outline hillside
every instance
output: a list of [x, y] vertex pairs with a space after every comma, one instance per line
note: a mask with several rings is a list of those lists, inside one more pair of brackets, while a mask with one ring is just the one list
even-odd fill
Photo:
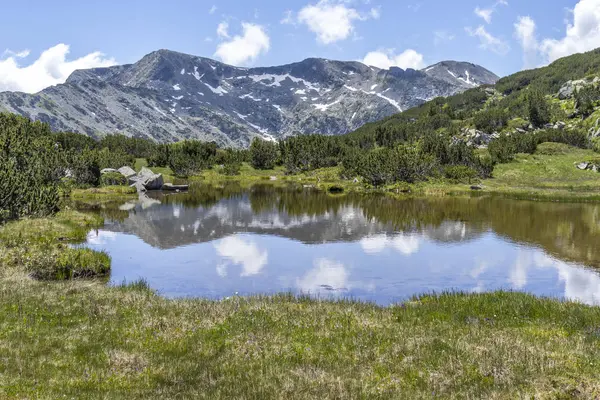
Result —
[[[408, 131], [419, 129], [444, 131], [451, 131], [453, 135], [469, 139], [476, 145], [484, 146], [501, 133], [512, 134], [534, 131], [538, 128], [583, 129], [594, 139], [600, 135], [597, 122], [600, 116], [596, 110], [600, 96], [599, 80], [600, 74], [600, 48], [587, 53], [578, 54], [560, 59], [546, 67], [524, 71], [503, 78], [493, 85], [483, 85], [446, 98], [438, 98], [406, 111], [363, 126], [351, 134], [352, 136], [373, 135], [392, 137], [400, 137]], [[538, 127], [530, 118], [530, 98], [537, 95], [545, 97], [547, 104], [546, 120]], [[580, 89], [582, 96], [578, 98], [577, 93]]]
[[11, 112], [48, 123], [54, 131], [73, 131], [95, 137], [110, 133], [115, 133], [167, 142], [189, 139], [212, 140], [223, 146], [245, 147], [255, 137], [273, 140], [299, 133], [342, 134], [352, 131], [369, 122], [376, 121], [439, 96], [448, 96], [484, 84], [495, 83], [499, 77], [479, 66], [451, 61], [443, 62], [419, 71], [394, 68], [383, 70], [356, 62], [345, 62], [320, 59], [308, 59], [294, 64], [264, 68], [238, 68], [209, 59], [160, 49], [146, 56], [135, 64], [73, 72], [65, 84], [48, 88], [34, 95], [8, 92], [0, 93], [0, 111]]

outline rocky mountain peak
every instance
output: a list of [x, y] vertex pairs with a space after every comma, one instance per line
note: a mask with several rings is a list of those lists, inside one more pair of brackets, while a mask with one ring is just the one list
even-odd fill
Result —
[[171, 141], [192, 138], [217, 141], [220, 145], [247, 146], [254, 136], [270, 140], [298, 133], [344, 134], [368, 123], [402, 111], [439, 96], [448, 96], [481, 84], [494, 83], [498, 78], [492, 73], [474, 64], [445, 61], [421, 70], [393, 68], [384, 70], [353, 61], [338, 61], [316, 58], [309, 58], [295, 63], [272, 67], [240, 68], [209, 59], [167, 50], [158, 50], [147, 55], [134, 64], [73, 72], [65, 84], [49, 88], [35, 95], [8, 92], [0, 94], [0, 110], [13, 112], [50, 123], [53, 129], [81, 132], [94, 136], [117, 132], [133, 136], [149, 137], [161, 141]]

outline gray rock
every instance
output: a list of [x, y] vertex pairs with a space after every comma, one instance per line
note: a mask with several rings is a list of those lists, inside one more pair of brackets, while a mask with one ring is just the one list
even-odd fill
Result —
[[100, 170], [101, 174], [114, 173], [118, 173], [119, 171], [115, 169], [109, 168], [105, 168], [105, 169]]
[[132, 176], [131, 175], [128, 179], [130, 186], [135, 187], [139, 192], [143, 192], [149, 190], [161, 190], [164, 184], [164, 179], [162, 174], [156, 174], [149, 169], [145, 167], [136, 175]]
[[571, 98], [574, 96], [575, 91], [580, 89], [584, 87], [589, 84], [584, 80], [576, 80], [572, 81], [567, 81], [560, 89], [558, 93], [559, 99], [564, 100]]
[[131, 167], [127, 166], [124, 166], [120, 168], [117, 171], [127, 178], [128, 178], [137, 174], [136, 173]]
[[423, 100], [452, 95], [485, 84], [494, 84], [499, 77], [475, 64], [445, 61], [418, 71], [398, 68], [381, 69], [353, 61], [345, 62], [313, 58], [287, 65], [262, 68], [238, 68], [210, 59], [164, 50], [150, 53], [135, 64], [76, 71], [62, 84], [50, 87], [37, 94], [0, 92], [0, 109], [49, 123], [53, 130], [72, 131], [87, 134], [94, 132], [119, 132], [125, 135], [150, 138], [160, 142], [170, 142], [187, 139], [214, 140], [221, 146], [246, 147], [254, 137], [275, 140], [299, 133], [344, 134], [372, 122], [422, 104]]
[[590, 165], [590, 164], [586, 162], [578, 163], [576, 167], [580, 170], [587, 170]]
[[562, 130], [566, 127], [566, 123], [562, 121], [558, 121], [554, 124], [553, 128], [555, 129]]

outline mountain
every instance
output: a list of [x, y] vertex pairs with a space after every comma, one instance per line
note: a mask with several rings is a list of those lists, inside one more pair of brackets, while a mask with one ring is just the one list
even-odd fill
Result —
[[238, 68], [209, 59], [160, 49], [148, 55], [135, 64], [75, 71], [64, 84], [50, 87], [34, 95], [14, 92], [0, 93], [0, 111], [12, 112], [49, 123], [54, 130], [81, 132], [96, 137], [102, 134], [119, 132], [129, 136], [149, 137], [164, 142], [188, 139], [214, 140], [221, 145], [247, 146], [255, 135], [269, 140], [300, 133], [345, 134], [361, 126], [413, 107], [439, 96], [449, 96], [483, 84], [494, 84], [499, 78], [482, 67], [467, 63], [445, 61], [419, 71], [394, 67], [386, 70], [368, 66], [358, 62], [344, 62], [313, 58], [289, 65], [263, 68]]

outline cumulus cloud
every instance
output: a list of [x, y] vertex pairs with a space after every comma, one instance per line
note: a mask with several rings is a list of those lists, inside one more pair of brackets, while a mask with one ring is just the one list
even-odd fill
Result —
[[386, 49], [370, 52], [366, 55], [362, 61], [364, 64], [374, 66], [383, 69], [388, 69], [393, 66], [399, 67], [403, 69], [411, 68], [416, 69], [422, 69], [425, 65], [423, 55], [412, 49], [408, 49], [399, 54], [394, 54], [394, 50], [384, 50]]
[[538, 40], [536, 33], [536, 24], [533, 18], [520, 16], [514, 26], [515, 34], [523, 50], [525, 67], [530, 67], [548, 64], [560, 58], [574, 54], [589, 51], [600, 47], [600, 0], [580, 0], [572, 10], [573, 20], [566, 23], [566, 31], [564, 37], [558, 39], [548, 38]]
[[117, 62], [112, 58], [106, 58], [101, 52], [94, 52], [73, 60], [66, 60], [70, 50], [67, 44], [59, 44], [42, 52], [39, 58], [29, 65], [22, 66], [18, 60], [28, 56], [30, 51], [12, 52], [4, 52], [10, 56], [0, 60], [0, 91], [20, 91], [28, 93], [35, 93], [47, 87], [63, 83], [75, 70], [113, 66]]
[[349, 275], [344, 265], [335, 261], [327, 259], [318, 259], [315, 263], [314, 267], [301, 278], [297, 280], [297, 287], [304, 293], [317, 294], [325, 292], [338, 293], [350, 289], [348, 280]]
[[217, 36], [223, 38], [229, 38], [229, 32], [228, 34], [229, 24], [226, 22], [220, 22], [217, 28]]
[[519, 17], [517, 21], [514, 25], [515, 31], [515, 36], [519, 42], [523, 50], [523, 62], [525, 68], [532, 68], [538, 64], [538, 43], [535, 35], [536, 25], [533, 19], [527, 16], [528, 17]]
[[[243, 33], [230, 38], [227, 30], [228, 26], [224, 23], [219, 24], [218, 34], [222, 38], [226, 38], [231, 40], [220, 43], [216, 49], [215, 56], [225, 63], [235, 65], [245, 65], [256, 60], [260, 55], [269, 51], [270, 47], [270, 39], [265, 30], [261, 25], [243, 22], [242, 25]], [[225, 29], [221, 29], [223, 24], [225, 24]]]
[[380, 18], [380, 8], [374, 8], [363, 14], [356, 9], [348, 6], [346, 1], [322, 0], [317, 3], [312, 5], [308, 5], [301, 9], [298, 14], [298, 22], [306, 25], [311, 31], [317, 35], [318, 42], [325, 44], [331, 44], [348, 38], [354, 31], [354, 22]]
[[500, 55], [506, 55], [510, 49], [510, 45], [506, 41], [494, 36], [487, 31], [483, 25], [481, 25], [475, 29], [468, 27], [465, 28], [466, 32], [471, 36], [479, 39], [480, 43], [479, 47], [485, 50], [491, 51]]
[[399, 234], [391, 237], [384, 234], [385, 235], [377, 235], [365, 238], [361, 240], [360, 244], [362, 248], [366, 253], [371, 254], [382, 253], [386, 248], [391, 248], [404, 255], [407, 256], [417, 253], [419, 251], [421, 244], [421, 239], [418, 235], [404, 234]]
[[492, 21], [492, 15], [496, 12], [498, 7], [501, 5], [508, 5], [507, 1], [503, 0], [499, 0], [492, 6], [488, 8], [484, 8], [476, 7], [474, 11], [476, 15], [483, 19], [489, 25]]
[[567, 24], [566, 34], [564, 38], [558, 40], [552, 39], [545, 39], [541, 44], [541, 51], [548, 62], [552, 62], [559, 58], [573, 54], [588, 51], [596, 48], [600, 46], [600, 0], [580, 0], [573, 9], [573, 22]]
[[[215, 248], [218, 255], [224, 258], [233, 264], [242, 266], [242, 271], [241, 276], [243, 277], [256, 275], [260, 273], [268, 261], [268, 255], [267, 251], [261, 251], [255, 243], [237, 236], [232, 236], [224, 239], [215, 244]], [[217, 273], [221, 276], [227, 276], [226, 264], [219, 264], [217, 267]]]

